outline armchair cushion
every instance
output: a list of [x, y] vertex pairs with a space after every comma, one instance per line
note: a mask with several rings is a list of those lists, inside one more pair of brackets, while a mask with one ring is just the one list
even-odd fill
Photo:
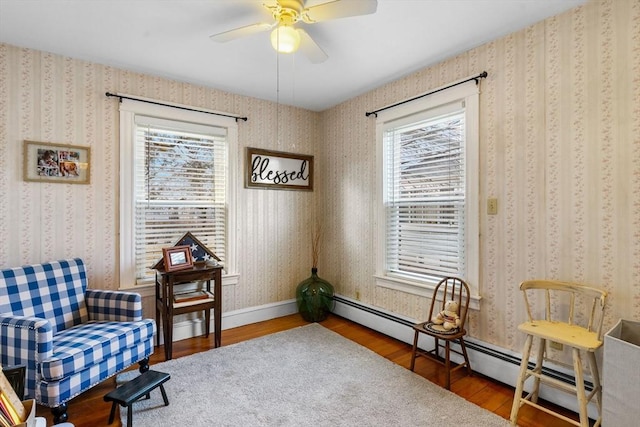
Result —
[[0, 270], [0, 365], [27, 365], [27, 376], [25, 386], [26, 395], [44, 406], [57, 407], [84, 391], [128, 367], [149, 357], [153, 352], [153, 340], [156, 329], [153, 319], [142, 319], [142, 302], [139, 294], [130, 292], [87, 290], [87, 278], [83, 261], [77, 258], [36, 265]]
[[81, 372], [88, 366], [92, 366], [106, 359], [115, 358], [125, 349], [133, 347], [138, 343], [153, 339], [154, 328], [153, 323], [146, 321], [136, 322], [92, 322], [68, 329], [56, 335], [53, 340], [54, 351], [52, 355], [41, 362], [41, 369], [42, 379], [46, 381], [55, 381]]

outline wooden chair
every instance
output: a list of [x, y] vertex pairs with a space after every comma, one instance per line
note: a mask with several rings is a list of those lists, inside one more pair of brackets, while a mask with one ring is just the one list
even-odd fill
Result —
[[[451, 372], [466, 367], [468, 374], [472, 374], [464, 340], [463, 338], [466, 334], [465, 325], [468, 311], [470, 295], [468, 285], [461, 279], [453, 277], [446, 277], [439, 282], [434, 291], [427, 321], [414, 325], [414, 337], [410, 369], [414, 370], [416, 357], [420, 356], [429, 358], [443, 365], [446, 372], [445, 388], [450, 389]], [[459, 327], [448, 331], [431, 321], [433, 316], [444, 310], [446, 302], [451, 300], [456, 301], [459, 308], [458, 313], [460, 320]], [[435, 345], [432, 350], [426, 351], [418, 348], [419, 334], [426, 334], [434, 339]], [[463, 356], [464, 362], [451, 367], [450, 352]], [[440, 355], [439, 349], [443, 347], [440, 341], [444, 341], [444, 359]], [[459, 345], [459, 350], [450, 348], [452, 343]]]
[[[516, 386], [510, 419], [512, 425], [516, 425], [519, 408], [524, 404], [530, 405], [575, 425], [588, 427], [587, 403], [595, 396], [598, 410], [598, 418], [593, 427], [601, 425], [601, 386], [595, 352], [602, 344], [602, 327], [607, 291], [572, 283], [542, 280], [524, 281], [519, 287], [523, 292], [529, 320], [519, 325], [518, 329], [527, 334], [522, 356], [520, 371]], [[575, 386], [548, 376], [542, 373], [547, 341], [553, 342], [570, 347], [572, 351]], [[577, 422], [537, 404], [540, 387], [540, 382], [547, 383], [564, 391], [577, 394], [580, 421]], [[580, 355], [581, 350], [587, 353], [593, 379], [593, 388], [588, 396], [584, 386], [583, 367]], [[533, 307], [529, 297], [533, 297], [534, 293], [544, 298], [544, 304], [540, 300], [540, 306], [544, 305], [544, 312], [536, 316], [532, 311]], [[539, 339], [536, 366], [529, 370], [529, 358], [534, 337]], [[530, 377], [534, 377], [533, 390], [522, 398], [525, 381]], [[576, 316], [576, 308], [583, 315]]]

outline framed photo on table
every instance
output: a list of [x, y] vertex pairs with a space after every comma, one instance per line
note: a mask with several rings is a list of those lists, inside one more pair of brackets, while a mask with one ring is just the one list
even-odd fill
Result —
[[165, 271], [172, 271], [190, 268], [193, 266], [193, 261], [190, 246], [175, 246], [177, 247], [163, 248], [163, 256]]
[[90, 147], [30, 141], [24, 140], [23, 171], [23, 178], [25, 181], [40, 182], [51, 182], [75, 184], [90, 184]]

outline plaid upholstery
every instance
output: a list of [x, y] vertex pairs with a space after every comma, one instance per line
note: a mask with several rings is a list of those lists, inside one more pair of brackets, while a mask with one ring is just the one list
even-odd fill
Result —
[[73, 259], [9, 269], [0, 270], [0, 364], [5, 365], [23, 364], [27, 366], [26, 397], [35, 398], [40, 405], [52, 407], [58, 406], [109, 377], [153, 354], [153, 339], [156, 329], [155, 322], [150, 319], [142, 319], [142, 306], [140, 294], [124, 292], [88, 290], [83, 260]]
[[38, 383], [38, 387], [36, 391], [36, 401], [40, 404], [49, 407], [54, 407], [69, 400], [101, 382], [143, 359], [142, 354], [147, 357], [153, 353], [153, 340], [148, 340], [139, 343], [134, 347], [124, 349], [114, 357], [100, 361], [75, 375], [61, 379], [60, 381], [42, 381]]
[[69, 327], [84, 323], [88, 320], [88, 316], [85, 303], [85, 291], [87, 284], [86, 274], [83, 262], [79, 259], [73, 259], [37, 265], [32, 265], [9, 269], [0, 271], [0, 305], [0, 313], [11, 313], [15, 315], [30, 316], [47, 319], [51, 322], [54, 334]]
[[117, 321], [142, 320], [142, 304], [139, 294], [130, 292], [117, 292], [93, 290], [87, 290], [85, 295], [88, 309], [89, 319], [95, 321], [100, 321], [104, 320]]

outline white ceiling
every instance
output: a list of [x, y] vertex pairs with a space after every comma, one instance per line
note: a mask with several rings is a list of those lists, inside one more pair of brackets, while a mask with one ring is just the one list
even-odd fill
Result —
[[[39, 50], [219, 89], [230, 92], [320, 111], [425, 67], [584, 3], [587, 0], [379, 0], [376, 14], [302, 25], [330, 57], [323, 64], [312, 64], [300, 53], [277, 56], [270, 44], [268, 32], [225, 43], [210, 41], [209, 35], [258, 22], [272, 22], [272, 16], [259, 0], [0, 0], [0, 42]], [[307, 0], [307, 8], [329, 0]]]

